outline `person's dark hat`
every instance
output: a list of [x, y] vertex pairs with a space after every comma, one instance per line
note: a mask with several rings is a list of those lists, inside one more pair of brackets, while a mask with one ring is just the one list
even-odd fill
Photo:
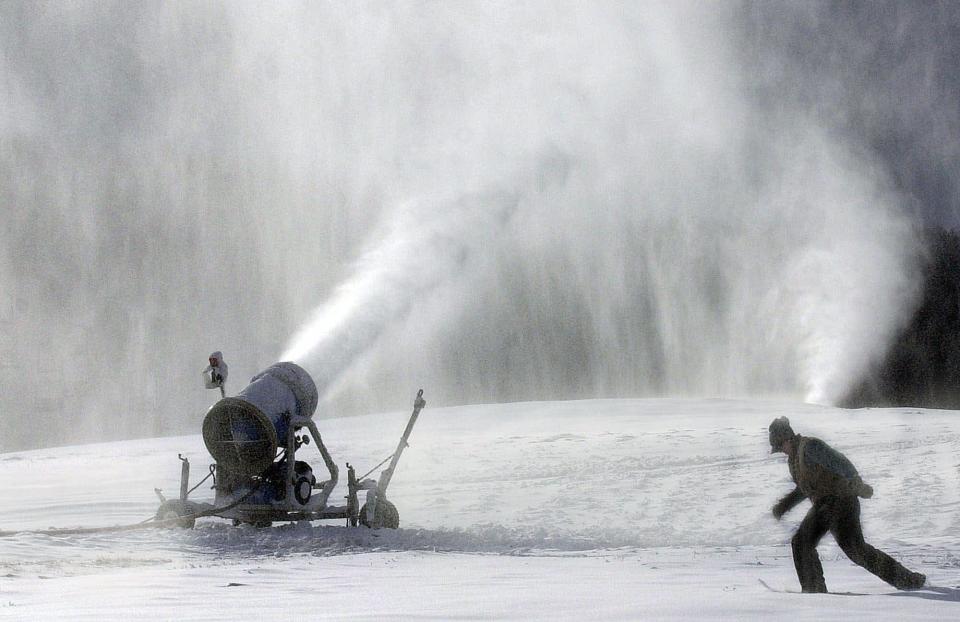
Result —
[[787, 417], [783, 416], [774, 420], [769, 427], [769, 441], [772, 449], [772, 453], [780, 452], [783, 442], [793, 439], [796, 435], [791, 427]]

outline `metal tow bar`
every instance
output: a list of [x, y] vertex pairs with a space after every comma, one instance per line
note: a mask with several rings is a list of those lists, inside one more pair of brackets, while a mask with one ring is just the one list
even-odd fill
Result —
[[423, 389], [420, 389], [417, 394], [414, 405], [413, 411], [395, 452], [392, 457], [389, 467], [382, 472], [378, 482], [377, 490], [378, 494], [377, 499], [387, 498], [385, 494], [404, 449], [409, 446], [408, 441], [409, 437], [421, 411], [425, 407], [426, 403], [423, 397]]

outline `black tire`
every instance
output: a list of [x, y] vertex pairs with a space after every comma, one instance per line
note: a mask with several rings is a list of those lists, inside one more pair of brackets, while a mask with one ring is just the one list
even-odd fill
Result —
[[374, 529], [383, 528], [397, 529], [399, 526], [399, 515], [396, 506], [386, 499], [381, 499], [376, 502], [373, 524], [369, 524], [367, 518], [367, 506], [366, 502], [360, 509], [359, 518], [360, 524]]
[[195, 525], [194, 509], [190, 504], [186, 504], [178, 500], [167, 500], [161, 504], [156, 514], [156, 520], [164, 522], [161, 526], [169, 528], [192, 529]]
[[306, 505], [310, 499], [312, 491], [312, 484], [310, 480], [305, 477], [301, 476], [296, 481], [294, 485], [294, 495], [297, 501], [301, 505]]

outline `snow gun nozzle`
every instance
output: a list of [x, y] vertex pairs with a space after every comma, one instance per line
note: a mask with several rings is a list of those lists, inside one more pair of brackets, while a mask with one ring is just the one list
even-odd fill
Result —
[[415, 401], [414, 405], [416, 409], [421, 409], [425, 407], [426, 403], [422, 396], [423, 396], [423, 389], [421, 388], [418, 392]]

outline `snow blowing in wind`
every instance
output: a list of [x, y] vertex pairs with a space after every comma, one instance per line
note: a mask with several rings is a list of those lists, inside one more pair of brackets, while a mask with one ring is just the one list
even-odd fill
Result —
[[[14, 413], [31, 411], [29, 395], [44, 395], [41, 419], [52, 443], [188, 431], [203, 397], [164, 390], [193, 382], [187, 359], [221, 348], [247, 377], [279, 358], [301, 363], [317, 381], [321, 401], [348, 415], [384, 410], [412, 386], [430, 386], [434, 405], [621, 396], [778, 396], [836, 404], [876, 370], [918, 305], [928, 258], [922, 227], [952, 223], [953, 153], [943, 139], [959, 124], [938, 102], [955, 100], [946, 81], [927, 104], [915, 98], [940, 73], [950, 50], [921, 45], [903, 20], [887, 13], [834, 15], [829, 7], [683, 3], [441, 3], [364, 7], [288, 2], [265, 14], [232, 2], [205, 7], [100, 5], [44, 11], [10, 7], [0, 48], [7, 98], [0, 124], [10, 216], [0, 268], [0, 313], [10, 365], [1, 401]], [[862, 44], [858, 19], [878, 23], [916, 49], [892, 66], [893, 53]], [[20, 417], [2, 442], [22, 448], [37, 442]], [[24, 370], [48, 369], [46, 352], [63, 353], [56, 380]], [[853, 78], [890, 65], [889, 84]], [[119, 367], [139, 384], [134, 393], [112, 381]], [[84, 413], [70, 430], [54, 425], [67, 411]], [[917, 9], [919, 27], [951, 20]], [[104, 70], [77, 72], [69, 57]], [[120, 409], [134, 414], [118, 423], [110, 414]], [[905, 95], [882, 98], [881, 86]], [[44, 33], [63, 32], [54, 45]]]
[[[363, 249], [345, 271], [341, 282], [298, 331], [281, 358], [303, 362], [325, 387], [325, 397], [380, 403], [368, 388], [401, 387], [424, 379], [450, 402], [623, 395], [782, 395], [833, 404], [877, 361], [916, 300], [918, 242], [896, 191], [875, 164], [805, 110], [785, 102], [774, 112], [749, 96], [751, 78], [736, 71], [735, 47], [721, 26], [731, 16], [693, 4], [649, 5], [615, 11], [593, 5], [544, 8], [484, 6], [438, 12], [444, 29], [397, 12], [387, 39], [346, 39], [389, 67], [379, 84], [390, 96], [391, 108], [377, 111], [400, 126], [419, 129], [408, 144], [378, 143], [374, 153], [403, 153], [395, 186], [385, 199]], [[356, 80], [353, 71], [329, 79]], [[439, 53], [447, 65], [433, 65]]]

